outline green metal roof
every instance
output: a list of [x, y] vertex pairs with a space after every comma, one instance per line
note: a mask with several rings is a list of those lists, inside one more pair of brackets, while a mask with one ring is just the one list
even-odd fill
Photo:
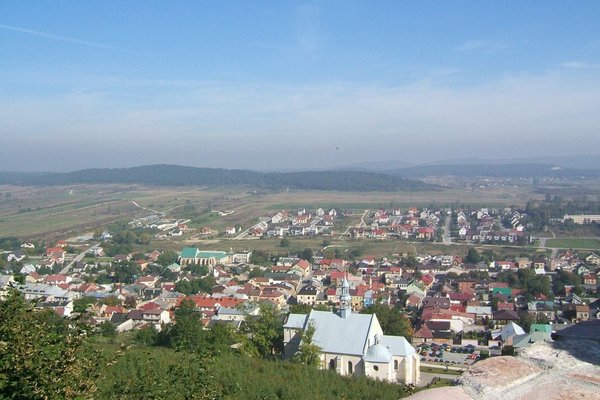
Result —
[[197, 248], [193, 247], [185, 247], [187, 248], [183, 248], [180, 254], [181, 258], [185, 258], [187, 259], [192, 258], [196, 258], [199, 251]]
[[496, 294], [499, 293], [506, 296], [511, 296], [512, 292], [512, 290], [509, 286], [508, 288], [493, 288], [492, 293], [492, 294]]
[[218, 260], [226, 257], [228, 253], [221, 251], [198, 251], [198, 257], [201, 258], [214, 258]]
[[551, 325], [547, 324], [531, 324], [530, 328], [530, 332], [540, 332], [549, 333], [549, 335], [552, 331], [552, 329]]

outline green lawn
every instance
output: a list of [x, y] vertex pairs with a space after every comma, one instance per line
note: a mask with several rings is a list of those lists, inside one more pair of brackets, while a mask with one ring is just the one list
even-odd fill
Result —
[[547, 240], [546, 245], [547, 247], [568, 249], [566, 248], [581, 249], [589, 249], [593, 250], [596, 249], [600, 249], [600, 240], [596, 239], [574, 238], [557, 238]]
[[446, 370], [445, 368], [435, 368], [431, 367], [421, 366], [420, 368], [421, 372], [434, 373], [439, 374], [458, 375], [456, 376], [461, 375], [463, 371], [451, 369]]

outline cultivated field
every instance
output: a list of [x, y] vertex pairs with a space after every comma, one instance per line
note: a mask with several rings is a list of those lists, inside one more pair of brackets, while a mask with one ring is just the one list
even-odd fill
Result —
[[554, 239], [548, 239], [546, 243], [546, 247], [565, 249], [584, 249], [595, 250], [600, 249], [600, 240], [593, 238], [558, 238]]

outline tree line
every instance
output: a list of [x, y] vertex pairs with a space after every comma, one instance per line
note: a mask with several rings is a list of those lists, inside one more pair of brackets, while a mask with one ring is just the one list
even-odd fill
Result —
[[94, 184], [108, 183], [141, 184], [165, 186], [192, 186], [205, 185], [209, 186], [242, 185], [279, 190], [290, 188], [304, 190], [366, 191], [428, 190], [436, 188], [423, 182], [380, 173], [349, 171], [318, 171], [279, 173], [275, 172], [267, 173], [244, 170], [235, 170], [211, 168], [201, 168], [170, 165], [152, 165], [128, 168], [102, 169], [90, 169], [64, 173], [29, 174], [25, 173], [13, 174], [0, 174], [0, 184], [53, 185], [60, 185], [81, 183]]

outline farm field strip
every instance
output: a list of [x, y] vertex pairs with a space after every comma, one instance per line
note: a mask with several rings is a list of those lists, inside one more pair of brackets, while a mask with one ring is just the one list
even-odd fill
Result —
[[571, 248], [574, 249], [588, 249], [593, 250], [600, 249], [600, 239], [596, 238], [556, 238], [554, 239], [548, 239], [546, 242], [546, 247], [554, 248], [567, 249]]

